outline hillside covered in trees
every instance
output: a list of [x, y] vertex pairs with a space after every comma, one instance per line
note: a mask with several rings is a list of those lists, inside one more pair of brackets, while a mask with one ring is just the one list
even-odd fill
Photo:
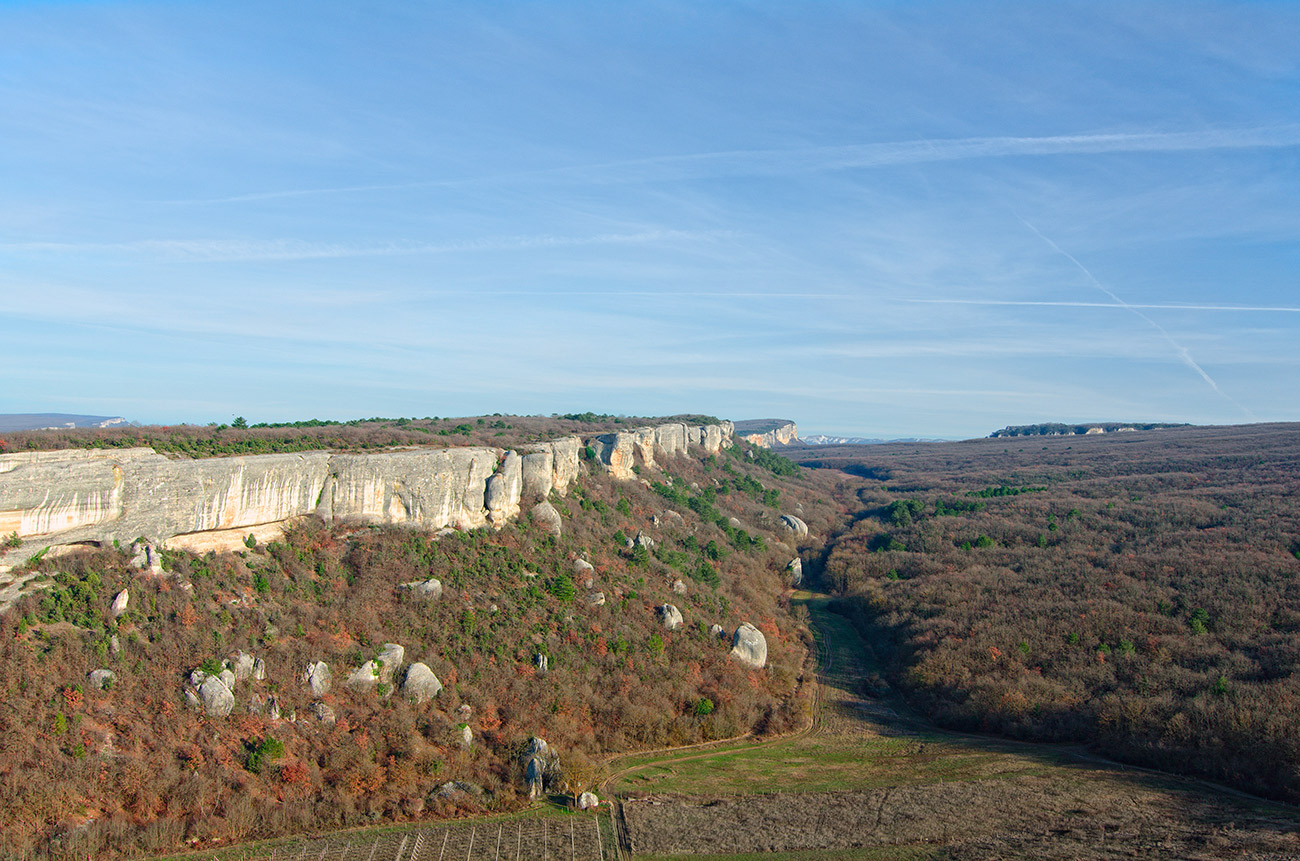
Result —
[[[32, 561], [45, 586], [0, 615], [0, 832], [7, 838], [0, 857], [107, 857], [234, 842], [264, 836], [513, 808], [528, 802], [522, 753], [532, 736], [544, 738], [559, 756], [559, 768], [547, 775], [547, 791], [571, 791], [591, 783], [608, 753], [792, 728], [806, 718], [810, 635], [789, 606], [790, 562], [831, 531], [844, 515], [831, 500], [838, 478], [801, 469], [770, 452], [739, 444], [712, 456], [701, 451], [637, 467], [637, 480], [617, 481], [587, 460], [567, 493], [549, 499], [561, 518], [560, 536], [525, 518], [495, 530], [425, 532], [397, 527], [302, 520], [279, 540], [206, 555], [162, 550], [151, 570], [129, 547], [107, 547]], [[732, 632], [747, 621], [764, 634], [767, 665], [754, 670], [732, 655]], [[234, 702], [229, 715], [211, 714], [203, 681], [229, 673]], [[401, 674], [419, 662], [443, 685], [412, 690]], [[806, 521], [812, 537], [800, 537], [783, 523], [782, 514]], [[323, 691], [313, 666], [327, 665], [333, 682]], [[684, 623], [673, 627], [664, 605], [675, 605]], [[579, 417], [525, 433], [551, 433]]]
[[858, 510], [854, 521], [826, 548], [823, 581], [861, 628], [910, 699], [946, 726], [1037, 740], [1080, 741], [1121, 760], [1221, 781], [1269, 797], [1300, 803], [1300, 750], [1295, 729], [1300, 720], [1300, 426], [1296, 425], [1261, 425], [1226, 428], [1184, 428], [1049, 440], [993, 439], [957, 443], [806, 450], [795, 458], [862, 476], [865, 484], [845, 504]]

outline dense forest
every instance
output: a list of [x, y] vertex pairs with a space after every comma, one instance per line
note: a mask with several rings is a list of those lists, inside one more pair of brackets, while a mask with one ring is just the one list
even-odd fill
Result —
[[793, 453], [796, 460], [861, 476], [856, 518], [826, 549], [823, 580], [865, 632], [909, 698], [945, 726], [1032, 739], [1087, 742], [1106, 755], [1136, 763], [1219, 780], [1254, 793], [1300, 803], [1300, 551], [1300, 425], [1263, 425], [1228, 428], [1187, 428], [1056, 439], [995, 439], [946, 444], [824, 448]]
[[[780, 517], [795, 513], [823, 537], [844, 515], [831, 501], [835, 479], [741, 444], [714, 456], [678, 457], [638, 467], [640, 481], [619, 482], [587, 466], [565, 496], [551, 495], [564, 523], [561, 538], [523, 519], [502, 529], [433, 534], [393, 527], [302, 522], [277, 541], [227, 553], [162, 552], [162, 572], [139, 568], [128, 548], [104, 548], [30, 562], [44, 575], [43, 587], [0, 616], [0, 834], [0, 858], [105, 857], [223, 844], [264, 836], [519, 807], [528, 802], [519, 753], [533, 735], [546, 739], [561, 758], [551, 789], [589, 786], [607, 753], [791, 729], [806, 718], [809, 633], [790, 608], [788, 562], [815, 539], [797, 539]], [[388, 642], [404, 646], [404, 664], [424, 663], [445, 686], [431, 701], [415, 702], [375, 664], [375, 685], [350, 686], [348, 674], [381, 655]], [[186, 702], [190, 674], [239, 666], [241, 652], [263, 663], [264, 677], [237, 677], [234, 712], [215, 718]], [[749, 621], [767, 637], [768, 665], [753, 671], [731, 658], [731, 631]], [[332, 668], [333, 686], [318, 696], [304, 683], [304, 668], [320, 660]], [[658, 611], [665, 602], [679, 607], [686, 624], [671, 631]], [[434, 578], [442, 584], [438, 598], [408, 586]], [[123, 589], [130, 597], [119, 614], [112, 603]]]

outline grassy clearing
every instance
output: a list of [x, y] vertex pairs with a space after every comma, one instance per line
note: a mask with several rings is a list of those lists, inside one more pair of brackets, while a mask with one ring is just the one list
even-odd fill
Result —
[[612, 785], [616, 793], [745, 794], [779, 792], [857, 791], [891, 786], [972, 780], [1043, 773], [1057, 758], [1037, 752], [1030, 756], [953, 738], [943, 733], [893, 722], [903, 707], [895, 698], [861, 703], [851, 691], [874, 664], [868, 648], [848, 621], [827, 610], [828, 598], [802, 593], [796, 596], [812, 614], [824, 667], [825, 694], [818, 726], [809, 733], [769, 743], [743, 742], [698, 752], [632, 758], [621, 765], [626, 770]]

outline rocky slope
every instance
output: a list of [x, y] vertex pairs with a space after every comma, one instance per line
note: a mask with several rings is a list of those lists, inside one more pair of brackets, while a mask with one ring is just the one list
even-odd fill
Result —
[[[0, 614], [0, 674], [9, 696], [0, 699], [0, 830], [22, 858], [159, 853], [186, 842], [204, 847], [271, 835], [449, 814], [457, 810], [513, 810], [533, 791], [566, 792], [588, 785], [605, 753], [794, 727], [806, 708], [800, 683], [810, 640], [783, 597], [802, 565], [840, 516], [829, 487], [769, 453], [730, 440], [730, 426], [693, 427], [669, 424], [512, 452], [466, 449], [180, 462], [147, 456], [19, 457], [0, 483], [38, 467], [63, 480], [62, 495], [5, 490], [8, 509], [49, 530], [58, 499], [77, 523], [40, 539], [61, 551], [18, 569], [36, 588]], [[252, 531], [239, 518], [278, 518], [276, 537], [197, 554], [171, 545], [179, 538]], [[110, 542], [147, 514], [170, 541], [135, 553]], [[526, 753], [542, 738], [557, 758], [538, 770]], [[165, 474], [181, 482], [179, 487], [153, 485]], [[109, 478], [77, 486], [87, 471]], [[67, 543], [88, 535], [101, 546]]]

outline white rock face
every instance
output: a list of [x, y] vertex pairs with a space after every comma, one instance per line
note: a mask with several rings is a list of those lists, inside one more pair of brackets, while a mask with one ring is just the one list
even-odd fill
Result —
[[127, 610], [130, 596], [128, 590], [121, 590], [115, 597], [112, 603], [110, 613], [113, 620], [120, 618]]
[[683, 617], [679, 609], [675, 606], [671, 604], [664, 604], [658, 608], [658, 610], [662, 623], [667, 630], [676, 630], [682, 627], [684, 623]]
[[554, 486], [554, 452], [548, 447], [542, 450], [533, 451], [523, 456], [521, 473], [522, 481], [521, 498], [530, 501], [545, 500]]
[[254, 661], [252, 673], [252, 678], [257, 681], [265, 680], [266, 676], [266, 669], [264, 660], [262, 658], [258, 658]]
[[519, 504], [522, 490], [522, 473], [523, 457], [511, 450], [506, 455], [497, 473], [490, 477], [486, 485], [485, 500], [488, 520], [496, 527], [501, 527], [509, 520], [518, 515], [520, 508]]
[[731, 654], [738, 662], [753, 669], [760, 669], [765, 666], [767, 655], [767, 646], [765, 638], [761, 631], [747, 622], [741, 624], [736, 630], [733, 639]]
[[303, 684], [309, 687], [313, 695], [317, 697], [322, 696], [329, 691], [332, 685], [332, 674], [327, 664], [321, 661], [307, 665], [301, 677]]
[[[316, 452], [172, 461], [147, 448], [0, 453], [0, 535], [14, 532], [27, 541], [22, 549], [0, 554], [6, 566], [44, 548], [87, 542], [132, 544], [139, 535], [193, 549], [239, 549], [250, 532], [260, 541], [272, 539], [280, 526], [297, 517], [314, 514], [328, 523], [338, 519], [413, 525], [435, 530], [446, 528], [470, 529], [516, 517], [521, 498], [540, 499], [553, 490], [563, 494], [580, 472], [582, 441], [575, 436], [531, 446], [526, 455], [510, 452], [501, 461], [495, 448], [464, 447], [355, 454]], [[694, 443], [714, 452], [731, 443], [733, 427], [727, 423], [691, 428], [675, 423], [604, 435], [590, 441], [604, 467], [618, 479], [632, 479], [635, 461], [653, 468], [656, 456], [672, 458]], [[160, 558], [151, 548], [138, 547], [137, 562], [161, 573]]]
[[801, 559], [796, 557], [787, 566], [787, 572], [789, 575], [789, 581], [792, 586], [797, 587], [803, 584], [803, 569]]
[[436, 696], [442, 690], [443, 686], [437, 677], [427, 665], [421, 662], [415, 662], [408, 668], [402, 687], [402, 694], [408, 699], [418, 704], [422, 704]]

